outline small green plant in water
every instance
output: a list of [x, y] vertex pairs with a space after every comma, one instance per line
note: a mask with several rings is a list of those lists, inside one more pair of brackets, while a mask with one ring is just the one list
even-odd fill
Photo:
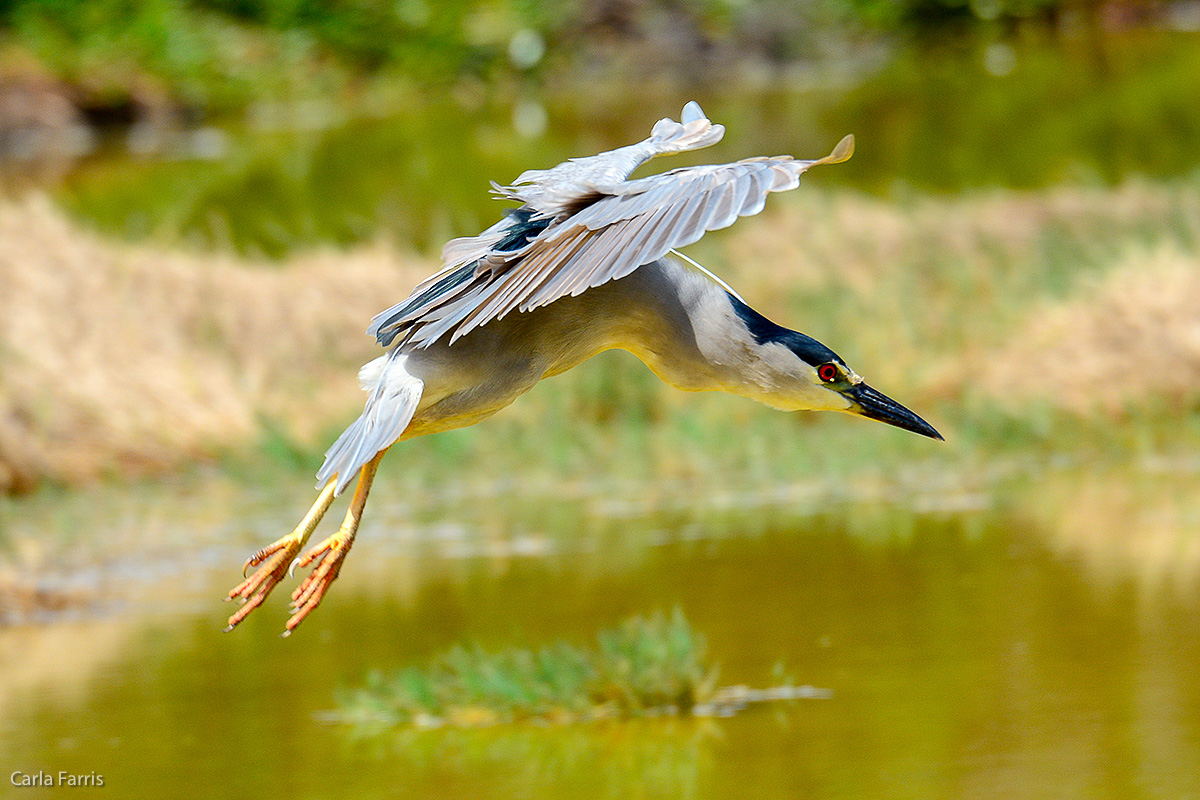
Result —
[[599, 632], [594, 647], [580, 647], [559, 640], [536, 651], [521, 649], [490, 653], [476, 646], [457, 646], [435, 658], [425, 668], [409, 667], [387, 676], [376, 671], [368, 675], [366, 685], [343, 696], [338, 719], [355, 724], [411, 724], [428, 728], [442, 725], [473, 726], [527, 720], [563, 722], [687, 713], [712, 701], [717, 670], [705, 662], [705, 644], [677, 607], [671, 615], [635, 616], [612, 629]]

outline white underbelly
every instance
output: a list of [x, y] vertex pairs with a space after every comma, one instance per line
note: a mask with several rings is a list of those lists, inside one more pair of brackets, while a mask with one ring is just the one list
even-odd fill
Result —
[[[542, 379], [564, 372], [602, 351], [615, 348], [630, 350], [670, 383], [685, 389], [693, 389], [671, 371], [671, 360], [662, 356], [664, 338], [673, 336], [680, 326], [678, 300], [665, 273], [680, 266], [660, 263], [643, 268], [622, 279], [590, 289], [576, 297], [567, 297], [529, 312], [514, 312], [484, 325], [449, 345], [444, 338], [427, 348], [404, 349], [393, 358], [386, 355], [365, 365], [359, 375], [364, 389], [371, 392], [382, 381], [402, 382], [410, 375], [424, 382], [424, 394], [404, 438], [475, 424], [507, 406]], [[679, 358], [679, 343], [672, 343], [673, 358]]]

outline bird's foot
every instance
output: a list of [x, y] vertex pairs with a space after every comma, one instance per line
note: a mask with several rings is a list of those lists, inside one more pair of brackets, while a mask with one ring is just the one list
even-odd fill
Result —
[[[332, 503], [335, 492], [335, 486], [331, 481], [321, 492], [311, 508], [294, 531], [254, 554], [243, 566], [244, 581], [229, 592], [226, 600], [241, 599], [244, 605], [229, 618], [225, 631], [231, 631], [253, 611], [262, 604], [287, 573], [294, 560]], [[252, 567], [257, 567], [256, 571], [246, 579], [245, 574]]]
[[339, 575], [342, 566], [353, 542], [354, 534], [344, 528], [312, 548], [292, 564], [292, 570], [316, 564], [310, 573], [293, 592], [290, 609], [292, 613], [285, 626], [285, 636], [290, 634], [320, 603], [329, 588]]
[[263, 602], [279, 582], [296, 568], [315, 564], [314, 568], [292, 595], [291, 616], [287, 621], [284, 636], [289, 635], [321, 601], [338, 574], [357, 533], [363, 510], [379, 463], [386, 451], [386, 447], [360, 468], [359, 478], [351, 504], [338, 531], [300, 557], [296, 557], [329, 508], [334, 498], [337, 482], [332, 479], [327, 483], [305, 517], [293, 532], [260, 551], [247, 561], [242, 574], [251, 567], [258, 567], [256, 572], [229, 592], [228, 599], [241, 598], [245, 604], [229, 620], [226, 631], [232, 630]]
[[243, 601], [241, 608], [229, 618], [225, 631], [231, 631], [253, 611], [262, 604], [289, 571], [289, 565], [293, 562], [304, 543], [304, 538], [293, 532], [254, 554], [243, 566], [243, 576], [251, 567], [257, 567], [257, 570], [229, 592], [227, 600], [239, 599]]

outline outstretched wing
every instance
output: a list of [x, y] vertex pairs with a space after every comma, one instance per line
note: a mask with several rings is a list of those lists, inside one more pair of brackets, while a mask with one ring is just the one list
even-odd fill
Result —
[[768, 193], [796, 188], [800, 175], [816, 164], [841, 162], [853, 153], [853, 138], [847, 135], [826, 158], [801, 162], [788, 156], [748, 159], [729, 164], [691, 167], [630, 181], [627, 175], [639, 164], [657, 155], [705, 146], [718, 140], [724, 130], [705, 119], [698, 105], [689, 102], [680, 123], [662, 119], [647, 141], [597, 156], [569, 161], [550, 170], [523, 173], [515, 185], [497, 191], [524, 204], [479, 236], [451, 242], [444, 251], [445, 268], [416, 288], [407, 300], [377, 316], [369, 330], [385, 345], [405, 331], [411, 345], [425, 347], [449, 333], [452, 341], [514, 310], [528, 311], [625, 275], [675, 249], [697, 241], [705, 232], [730, 226], [738, 217], [758, 214]]

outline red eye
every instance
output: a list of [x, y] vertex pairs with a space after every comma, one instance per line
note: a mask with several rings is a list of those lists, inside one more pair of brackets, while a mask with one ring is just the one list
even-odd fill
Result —
[[818, 366], [817, 371], [818, 377], [824, 382], [830, 383], [837, 379], [838, 375], [838, 371], [835, 365], [831, 363], [826, 363]]

